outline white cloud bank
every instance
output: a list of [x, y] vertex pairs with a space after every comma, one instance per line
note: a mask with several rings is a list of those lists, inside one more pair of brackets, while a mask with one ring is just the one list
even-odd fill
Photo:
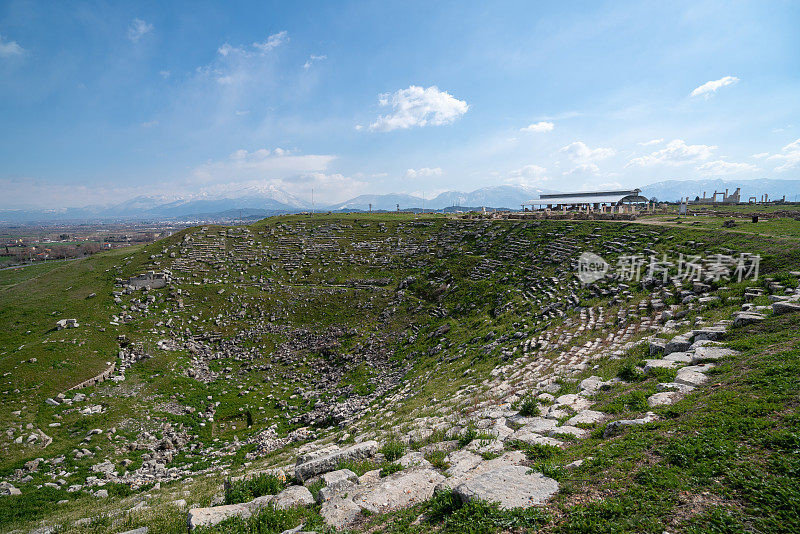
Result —
[[679, 165], [693, 163], [710, 159], [717, 146], [707, 145], [687, 145], [682, 139], [676, 139], [669, 142], [666, 147], [647, 155], [631, 159], [626, 165], [626, 168], [639, 166], [643, 167], [662, 164], [665, 165]]
[[233, 152], [227, 159], [208, 162], [194, 169], [187, 185], [189, 190], [195, 190], [200, 187], [206, 192], [217, 194], [244, 189], [257, 188], [269, 188], [273, 190], [279, 190], [309, 199], [313, 188], [315, 199], [324, 198], [333, 202], [339, 201], [353, 196], [368, 184], [350, 177], [328, 171], [329, 164], [337, 158], [332, 155], [301, 155], [281, 148], [269, 149], [263, 148], [252, 152], [242, 149]]
[[742, 172], [746, 172], [758, 170], [758, 167], [752, 164], [744, 163], [729, 162], [721, 160], [707, 162], [699, 166], [697, 170], [702, 174], [715, 176], [733, 174]]
[[435, 176], [439, 176], [443, 174], [442, 169], [438, 167], [434, 168], [429, 168], [426, 167], [418, 169], [408, 169], [405, 176], [408, 178], [426, 177]]
[[128, 39], [135, 43], [139, 41], [143, 36], [151, 32], [154, 28], [152, 24], [149, 24], [145, 21], [136, 17], [131, 23], [128, 29]]
[[506, 183], [525, 186], [532, 186], [548, 180], [546, 168], [534, 164], [530, 164], [509, 172]]
[[572, 161], [583, 163], [588, 163], [607, 158], [615, 154], [615, 150], [611, 148], [600, 147], [593, 149], [589, 148], [583, 141], [577, 141], [561, 148], [559, 152], [566, 154]]
[[733, 85], [739, 82], [739, 78], [732, 76], [725, 76], [725, 77], [707, 82], [694, 89], [691, 93], [691, 97], [703, 96], [707, 98], [714, 94], [720, 88]]
[[782, 148], [782, 152], [768, 157], [767, 160], [774, 161], [783, 162], [782, 164], [775, 168], [775, 171], [782, 172], [800, 168], [800, 138]]
[[554, 128], [554, 123], [546, 121], [541, 121], [539, 122], [530, 124], [530, 125], [519, 130], [523, 132], [542, 133], [551, 132]]
[[405, 89], [401, 89], [392, 94], [382, 94], [379, 98], [380, 106], [390, 106], [393, 111], [389, 114], [381, 116], [368, 128], [373, 131], [387, 132], [398, 129], [406, 129], [431, 125], [442, 125], [451, 123], [467, 112], [469, 108], [467, 103], [454, 97], [445, 91], [441, 91], [435, 86], [425, 88], [413, 85]]

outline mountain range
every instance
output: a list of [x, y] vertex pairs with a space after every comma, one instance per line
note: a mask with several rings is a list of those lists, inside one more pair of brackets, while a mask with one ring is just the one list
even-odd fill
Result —
[[[213, 195], [206, 194], [184, 197], [152, 196], [139, 196], [111, 206], [98, 206], [45, 210], [0, 210], [0, 223], [118, 220], [172, 220], [229, 219], [241, 216], [257, 217], [306, 211], [312, 207], [310, 202], [274, 187], [252, 187], [236, 191]], [[332, 204], [317, 203], [314, 208], [318, 211], [385, 211], [421, 209], [441, 210], [456, 207], [518, 209], [522, 203], [537, 198], [541, 194], [558, 192], [554, 190], [508, 185], [481, 188], [471, 192], [447, 191], [431, 198], [399, 193], [360, 195], [344, 202]], [[692, 199], [705, 193], [709, 197], [716, 191], [732, 191], [741, 186], [741, 200], [746, 201], [753, 196], [759, 198], [766, 193], [771, 201], [785, 196], [787, 201], [800, 200], [800, 180], [761, 180], [735, 181], [718, 179], [688, 181], [672, 180], [655, 183], [641, 187], [643, 195], [663, 201], [675, 201], [687, 197]]]

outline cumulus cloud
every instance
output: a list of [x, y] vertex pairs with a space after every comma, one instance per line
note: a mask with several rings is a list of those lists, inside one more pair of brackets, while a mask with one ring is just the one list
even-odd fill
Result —
[[526, 127], [520, 129], [520, 131], [524, 132], [543, 133], [552, 131], [554, 128], [554, 123], [546, 121], [541, 121], [539, 122], [533, 123]]
[[725, 76], [725, 77], [707, 82], [694, 89], [691, 93], [691, 97], [703, 96], [707, 98], [717, 92], [720, 88], [736, 84], [739, 80], [739, 78], [732, 76]]
[[136, 17], [131, 23], [128, 29], [128, 37], [133, 43], [137, 42], [145, 35], [151, 32], [154, 28], [152, 24], [149, 24], [145, 21]]
[[0, 34], [0, 57], [7, 58], [24, 55], [25, 51], [17, 42], [13, 41], [6, 41]]
[[776, 172], [783, 172], [795, 169], [800, 168], [800, 138], [782, 148], [782, 152], [768, 157], [767, 160], [781, 162], [783, 163], [774, 169]]
[[573, 161], [581, 163], [588, 163], [607, 158], [615, 154], [615, 149], [600, 147], [593, 149], [589, 148], [586, 144], [581, 141], [577, 141], [561, 148], [560, 152], [565, 154]]
[[327, 55], [314, 55], [312, 54], [302, 67], [306, 70], [307, 70], [311, 67], [313, 63], [320, 61], [323, 61], [327, 59]]
[[451, 123], [467, 112], [469, 108], [467, 103], [454, 97], [445, 91], [441, 91], [435, 86], [425, 88], [413, 85], [405, 89], [401, 89], [392, 94], [382, 94], [379, 98], [380, 105], [384, 107], [391, 107], [392, 113], [380, 117], [370, 125], [370, 130], [386, 132], [398, 129], [405, 129], [430, 125], [442, 125]]
[[699, 166], [697, 170], [702, 174], [717, 176], [758, 170], [758, 167], [752, 164], [744, 163], [729, 162], [721, 160], [707, 162]]
[[510, 183], [525, 186], [531, 186], [542, 182], [548, 180], [546, 168], [534, 164], [530, 164], [509, 172], [505, 183]]
[[679, 165], [693, 163], [709, 159], [718, 146], [704, 145], [689, 145], [679, 138], [669, 142], [666, 147], [647, 155], [631, 159], [626, 165], [626, 167], [644, 166], [649, 166], [661, 164], [668, 165]]
[[418, 169], [407, 169], [405, 176], [408, 178], [426, 177], [435, 176], [439, 176], [443, 173], [442, 169], [438, 167], [434, 168], [429, 168], [426, 167]]

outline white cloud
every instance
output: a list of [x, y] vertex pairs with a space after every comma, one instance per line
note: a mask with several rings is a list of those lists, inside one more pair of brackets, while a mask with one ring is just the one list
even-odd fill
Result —
[[697, 170], [702, 174], [707, 175], [724, 175], [759, 170], [754, 164], [729, 162], [721, 160], [713, 161], [707, 162], [699, 166]]
[[607, 158], [615, 154], [615, 149], [600, 147], [593, 149], [589, 148], [586, 144], [581, 141], [577, 141], [561, 148], [560, 151], [568, 156], [573, 161], [581, 163], [588, 163]]
[[327, 59], [327, 55], [314, 55], [312, 54], [302, 67], [307, 70], [308, 70], [314, 62], [322, 61]]
[[665, 148], [644, 156], [631, 159], [626, 165], [626, 167], [641, 166], [649, 166], [658, 164], [671, 165], [678, 165], [692, 163], [709, 159], [717, 146], [705, 145], [687, 145], [682, 139], [676, 139], [669, 142]]
[[6, 58], [23, 55], [25, 51], [17, 42], [13, 41], [6, 41], [0, 34], [0, 57]]
[[162, 70], [158, 73], [160, 74], [162, 78], [166, 79], [170, 77], [171, 73], [169, 70]]
[[244, 46], [234, 46], [227, 42], [220, 46], [217, 51], [220, 56], [227, 57], [237, 55], [245, 57], [250, 57], [256, 55], [263, 55], [273, 50], [282, 44], [288, 41], [288, 32], [282, 31], [271, 35], [263, 42], [255, 42], [251, 44], [251, 49]]
[[572, 169], [568, 171], [563, 172], [563, 175], [569, 175], [592, 174], [600, 174], [600, 169], [598, 165], [594, 163], [584, 163], [576, 166]]
[[659, 138], [657, 139], [653, 139], [648, 141], [637, 143], [641, 146], [650, 146], [659, 144], [663, 143], [664, 139], [663, 138]]
[[128, 29], [128, 37], [133, 43], [137, 42], [145, 35], [151, 32], [154, 28], [152, 24], [149, 24], [143, 20], [138, 18], [134, 18]]
[[260, 43], [256, 42], [251, 45], [255, 48], [259, 50], [263, 53], [266, 53], [276, 48], [287, 41], [288, 41], [288, 34], [286, 31], [282, 31], [275, 34], [269, 36], [266, 41]]
[[783, 162], [783, 163], [774, 169], [778, 172], [783, 172], [794, 169], [800, 168], [800, 138], [782, 148], [782, 152], [768, 157], [767, 160]]
[[336, 157], [329, 155], [295, 155], [279, 147], [272, 150], [262, 149], [251, 152], [241, 149], [234, 152], [225, 160], [209, 162], [195, 169], [192, 174], [193, 180], [199, 183], [226, 182], [231, 180], [276, 179], [283, 179], [293, 176], [314, 172], [323, 172]]
[[529, 164], [508, 173], [508, 176], [505, 182], [524, 186], [531, 186], [548, 180], [546, 168], [533, 164]]
[[732, 76], [725, 76], [725, 77], [707, 82], [694, 89], [691, 93], [691, 97], [702, 96], [707, 98], [714, 94], [720, 88], [736, 84], [739, 80], [739, 78]]
[[425, 88], [417, 86], [411, 86], [406, 89], [399, 90], [392, 94], [382, 94], [379, 98], [380, 106], [388, 106], [392, 107], [392, 113], [378, 117], [376, 121], [370, 125], [370, 130], [386, 132], [398, 129], [405, 129], [430, 125], [442, 125], [451, 123], [468, 111], [469, 107], [465, 101], [459, 100], [448, 93], [440, 90], [435, 86]]
[[540, 133], [549, 132], [554, 129], [554, 123], [546, 121], [542, 121], [530, 124], [529, 126], [520, 129], [520, 131], [525, 132], [531, 132]]
[[429, 168], [426, 167], [418, 169], [407, 169], [405, 176], [408, 178], [426, 177], [435, 176], [439, 176], [443, 173], [442, 169], [438, 167], [434, 168]]
[[763, 152], [761, 153], [757, 153], [752, 155], [751, 157], [757, 159], [762, 159], [767, 158], [770, 154], [767, 152]]
[[156, 120], [151, 120], [153, 121], [149, 121], [141, 123], [141, 126], [145, 128], [150, 128], [158, 125], [160, 121]]

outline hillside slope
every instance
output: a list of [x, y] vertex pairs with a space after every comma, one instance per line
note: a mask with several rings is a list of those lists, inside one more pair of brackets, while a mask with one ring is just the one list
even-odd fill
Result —
[[[794, 503], [798, 497], [800, 357], [796, 303], [800, 248], [777, 238], [620, 222], [496, 221], [380, 214], [272, 218], [247, 227], [195, 227], [141, 249], [119, 250], [63, 265], [0, 274], [0, 366], [4, 439], [0, 473], [5, 496], [0, 496], [0, 529], [29, 531], [42, 523], [68, 531], [115, 532], [146, 525], [154, 532], [185, 532], [186, 519], [210, 525], [227, 515], [239, 515], [213, 527], [220, 532], [279, 532], [304, 522], [307, 530], [347, 529], [394, 532], [490, 532], [540, 528], [561, 532], [774, 531], [800, 527]], [[625, 258], [702, 255], [711, 269], [716, 255], [761, 254], [759, 279], [681, 282], [674, 267], [667, 276], [637, 282], [614, 275], [584, 287], [575, 277], [578, 257], [586, 250], [602, 255], [612, 267]], [[170, 283], [159, 289], [134, 289], [132, 277], [149, 271], [166, 273]], [[78, 328], [56, 329], [56, 320], [77, 318]], [[102, 373], [104, 382], [70, 389]]]

